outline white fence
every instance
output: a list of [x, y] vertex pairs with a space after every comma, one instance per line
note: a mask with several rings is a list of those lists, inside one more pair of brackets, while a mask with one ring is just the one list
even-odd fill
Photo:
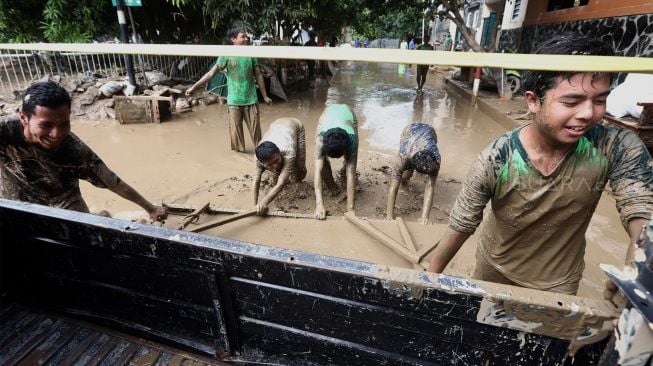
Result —
[[[125, 56], [117, 53], [98, 53], [62, 52], [39, 50], [14, 50], [0, 49], [0, 97], [8, 101], [33, 82], [47, 76], [51, 78], [57, 76], [63, 78], [79, 75], [94, 76], [100, 78], [127, 78]], [[171, 78], [186, 81], [195, 80], [207, 71], [215, 61], [214, 57], [181, 56], [171, 55], [145, 55], [137, 54], [132, 56], [136, 76], [138, 83], [147, 86], [148, 82], [144, 72], [158, 71]]]

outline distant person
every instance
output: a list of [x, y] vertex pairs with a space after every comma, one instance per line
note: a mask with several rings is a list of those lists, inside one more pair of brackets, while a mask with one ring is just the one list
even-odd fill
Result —
[[[229, 118], [229, 127], [231, 139], [231, 151], [245, 152], [245, 146], [243, 130], [243, 120], [247, 125], [250, 135], [255, 146], [259, 143], [261, 136], [260, 119], [258, 98], [254, 81], [255, 80], [266, 104], [273, 103], [267, 95], [265, 84], [256, 58], [242, 57], [225, 57], [221, 56], [210, 70], [198, 81], [186, 91], [186, 95], [191, 95], [196, 88], [208, 82], [214, 75], [222, 70], [226, 70], [228, 94], [227, 99]], [[248, 38], [245, 29], [236, 27], [229, 30], [228, 35], [233, 45], [243, 46], [248, 44]]]
[[[533, 114], [533, 122], [500, 136], [481, 152], [469, 172], [450, 215], [449, 228], [433, 253], [430, 270], [441, 273], [466, 240], [483, 221], [477, 245], [474, 279], [576, 295], [585, 265], [584, 260], [586, 245], [585, 233], [608, 181], [622, 222], [632, 241], [627, 249], [626, 263], [630, 263], [642, 228], [651, 218], [653, 211], [653, 162], [644, 144], [634, 133], [626, 129], [600, 124], [606, 109], [606, 99], [610, 91], [612, 75], [600, 72], [526, 71], [522, 79], [522, 86], [528, 107]], [[543, 42], [535, 54], [613, 56], [613, 48], [600, 41], [573, 33], [555, 36]], [[484, 209], [489, 201], [492, 208], [484, 218]]]
[[451, 36], [450, 33], [447, 33], [445, 38], [444, 41], [444, 50], [447, 51], [452, 51], [452, 45], [453, 41]]
[[18, 117], [0, 121], [0, 191], [3, 198], [89, 213], [89, 208], [81, 195], [79, 180], [85, 180], [98, 187], [107, 189], [143, 208], [152, 220], [163, 221], [169, 213], [166, 208], [153, 205], [107, 167], [103, 161], [83, 142], [72, 132], [70, 123], [71, 99], [67, 91], [54, 81], [34, 83], [27, 88], [22, 96], [22, 106]]
[[[417, 85], [417, 92], [421, 92], [425, 83], [429, 69], [429, 65], [417, 65], [416, 75]], [[428, 50], [432, 52], [433, 48], [429, 42], [429, 36], [424, 36], [422, 43], [418, 46], [417, 50]]]
[[354, 43], [354, 47], [356, 48], [360, 48], [360, 46], [361, 44], [359, 39], [357, 38], [356, 38]]
[[413, 50], [415, 49], [415, 44], [414, 39], [415, 38], [411, 37], [409, 42], [408, 45], [408, 49]]
[[403, 50], [409, 49], [408, 48], [408, 44], [406, 36], [405, 35], [402, 39], [402, 40], [399, 45], [399, 48]]
[[426, 225], [431, 223], [429, 218], [434, 192], [435, 184], [439, 171], [441, 162], [441, 158], [437, 143], [437, 136], [433, 127], [427, 124], [421, 123], [412, 123], [405, 127], [401, 133], [399, 149], [393, 164], [391, 185], [388, 192], [386, 214], [387, 219], [394, 220], [394, 208], [397, 194], [401, 181], [408, 181], [411, 177], [414, 171], [426, 175], [428, 179], [425, 187], [422, 214], [419, 220], [421, 223]]
[[346, 104], [334, 104], [326, 107], [319, 119], [316, 134], [315, 157], [315, 169], [314, 180], [316, 200], [316, 209], [315, 216], [319, 219], [324, 219], [326, 215], [322, 197], [322, 184], [323, 180], [331, 189], [336, 187], [333, 177], [329, 158], [338, 158], [343, 157], [343, 170], [346, 176], [347, 188], [347, 211], [353, 211], [354, 207], [356, 172], [358, 145], [358, 132], [356, 116]]
[[[305, 178], [307, 172], [306, 163], [305, 129], [301, 122], [294, 118], [281, 118], [274, 121], [255, 150], [257, 160], [253, 188], [253, 199], [258, 214], [263, 215], [267, 212], [268, 206], [281, 191], [288, 181], [295, 183], [300, 182]], [[261, 176], [266, 169], [278, 175], [275, 185], [259, 203], [258, 198]]]
[[[306, 61], [308, 68], [308, 80], [314, 80], [315, 78], [316, 61], [314, 60], [308, 60]], [[304, 45], [304, 46], [311, 47], [317, 47], [316, 37], [316, 33], [310, 32], [309, 35], [309, 39]]]
[[363, 45], [364, 48], [368, 48], [369, 43], [367, 38], [366, 40], [365, 38]]

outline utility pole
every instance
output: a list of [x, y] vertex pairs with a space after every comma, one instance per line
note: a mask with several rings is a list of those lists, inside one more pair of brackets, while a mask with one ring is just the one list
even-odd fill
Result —
[[[116, 0], [117, 13], [119, 24], [121, 40], [122, 43], [127, 44], [129, 43], [128, 36], [127, 21], [125, 15], [124, 9], [125, 7], [124, 0]], [[129, 84], [136, 87], [136, 83], [132, 59], [131, 55], [125, 53], [124, 57], [128, 75], [129, 80]]]

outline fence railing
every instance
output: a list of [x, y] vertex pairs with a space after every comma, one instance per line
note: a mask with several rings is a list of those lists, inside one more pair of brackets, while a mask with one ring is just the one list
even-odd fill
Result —
[[[8, 101], [33, 82], [47, 76], [51, 78], [56, 77], [65, 78], [78, 75], [93, 76], [99, 78], [127, 78], [125, 56], [117, 53], [98, 53], [64, 52], [37, 50], [12, 50], [0, 49], [0, 97]], [[147, 55], [136, 54], [132, 55], [137, 81], [140, 85], [148, 86], [149, 80], [145, 73], [154, 72], [159, 72], [169, 78], [178, 79], [185, 81], [195, 80], [207, 71], [215, 61], [214, 57], [189, 56], [177, 55]]]
[[97, 72], [101, 75], [125, 75], [123, 55], [128, 54], [133, 56], [138, 75], [145, 71], [159, 71], [166, 75], [191, 80], [205, 72], [217, 55], [278, 59], [315, 60], [345, 60], [369, 62], [405, 63], [428, 65], [449, 65], [473, 67], [491, 67], [522, 70], [634, 72], [653, 73], [653, 58], [613, 56], [547, 55], [402, 50], [373, 48], [356, 49], [341, 47], [302, 47], [280, 46], [247, 47], [235, 46], [155, 44], [39, 44], [0, 44], [0, 96], [7, 96], [45, 73], [64, 75]]

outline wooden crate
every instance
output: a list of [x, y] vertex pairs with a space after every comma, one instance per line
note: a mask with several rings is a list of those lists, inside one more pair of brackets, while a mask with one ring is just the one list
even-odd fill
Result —
[[162, 119], [168, 118], [171, 114], [172, 97], [164, 97], [156, 95], [150, 96], [114, 96], [115, 103], [116, 117], [121, 124], [146, 123], [160, 123]]

